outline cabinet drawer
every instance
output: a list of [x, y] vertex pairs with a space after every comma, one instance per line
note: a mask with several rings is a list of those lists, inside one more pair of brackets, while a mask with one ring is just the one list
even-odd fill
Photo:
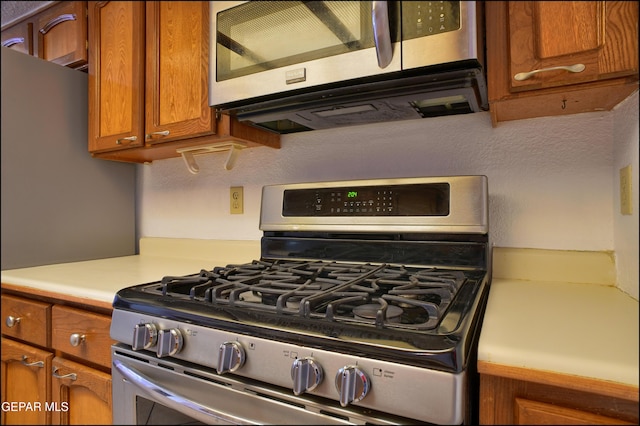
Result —
[[50, 342], [49, 338], [51, 327], [51, 304], [43, 302], [7, 295], [1, 295], [2, 313], [2, 334], [35, 344], [44, 347], [50, 347]]
[[109, 337], [111, 317], [66, 306], [55, 305], [52, 309], [52, 347], [63, 352], [106, 367], [111, 366], [110, 347], [114, 342]]

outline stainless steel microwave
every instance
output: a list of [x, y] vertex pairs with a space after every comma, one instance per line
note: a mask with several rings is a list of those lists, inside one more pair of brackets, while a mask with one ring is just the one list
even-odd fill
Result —
[[210, 104], [221, 111], [236, 115], [245, 121], [281, 133], [285, 133], [369, 122], [481, 111], [488, 107], [484, 77], [483, 13], [480, 1], [211, 1], [211, 29]]

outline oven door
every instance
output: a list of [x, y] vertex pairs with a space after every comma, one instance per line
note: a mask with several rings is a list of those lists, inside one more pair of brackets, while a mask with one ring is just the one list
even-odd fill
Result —
[[210, 5], [211, 33], [210, 102], [211, 106], [233, 106], [233, 102], [300, 89], [393, 72], [401, 70], [401, 55], [399, 43], [399, 12], [397, 2], [373, 1], [260, 1], [238, 2], [212, 1]]
[[402, 424], [413, 423], [406, 419], [377, 415], [369, 409], [365, 414], [349, 407], [344, 408], [325, 400], [308, 396], [296, 396], [289, 390], [229, 375], [218, 375], [211, 370], [176, 360], [158, 359], [155, 355], [142, 352], [135, 352], [124, 344], [112, 345], [112, 365], [113, 423], [130, 425], [225, 424], [361, 424], [369, 423], [382, 424]]

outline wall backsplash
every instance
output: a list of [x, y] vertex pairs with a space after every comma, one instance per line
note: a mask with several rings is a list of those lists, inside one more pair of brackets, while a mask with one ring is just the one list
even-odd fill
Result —
[[[490, 232], [495, 246], [568, 250], [615, 251], [617, 243], [634, 246], [637, 260], [638, 185], [638, 92], [614, 111], [506, 122], [492, 129], [488, 112], [457, 116], [434, 118], [283, 135], [281, 149], [259, 148], [242, 150], [232, 171], [224, 170], [225, 153], [196, 156], [201, 170], [197, 175], [190, 174], [181, 158], [158, 161], [150, 165], [138, 165], [138, 237], [160, 237], [257, 240], [262, 234], [258, 227], [262, 185], [266, 184], [331, 180], [421, 176], [483, 174], [488, 177], [490, 198]], [[614, 206], [618, 198], [618, 165], [635, 152], [633, 162], [634, 207], [635, 241], [620, 236], [629, 225]], [[229, 186], [244, 186], [244, 215], [229, 214]], [[636, 261], [635, 279], [626, 291], [637, 296], [638, 278]]]

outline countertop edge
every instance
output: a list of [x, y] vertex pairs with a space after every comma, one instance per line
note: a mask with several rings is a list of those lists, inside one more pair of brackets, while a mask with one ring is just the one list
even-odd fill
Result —
[[1, 282], [2, 294], [7, 290], [10, 294], [19, 293], [23, 295], [28, 295], [38, 299], [45, 299], [76, 304], [100, 309], [106, 313], [112, 313], [112, 301], [108, 302], [94, 298], [74, 296], [70, 294], [48, 290], [44, 290], [34, 287], [24, 285]]

